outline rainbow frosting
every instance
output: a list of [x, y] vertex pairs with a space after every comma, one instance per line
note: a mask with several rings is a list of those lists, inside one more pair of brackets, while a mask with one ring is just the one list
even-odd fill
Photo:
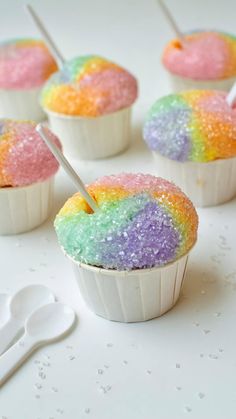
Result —
[[131, 106], [137, 97], [137, 81], [129, 72], [117, 65], [101, 57], [89, 55], [89, 56], [78, 57], [66, 62], [62, 69], [50, 77], [43, 90], [41, 98], [41, 104], [44, 109], [62, 114], [75, 116], [94, 117], [114, 112], [122, 109]]
[[28, 89], [40, 87], [51, 74], [57, 70], [57, 66], [44, 43], [40, 40], [30, 39], [15, 39], [0, 43], [0, 89]]
[[146, 142], [150, 149], [156, 151], [162, 155], [171, 159], [184, 162], [186, 161], [205, 162], [212, 161], [218, 159], [224, 159], [236, 156], [236, 108], [228, 105], [226, 101], [226, 93], [217, 91], [207, 90], [193, 90], [176, 94], [172, 94], [157, 100], [148, 112], [144, 126], [143, 134]]
[[[0, 119], [0, 187], [8, 187], [25, 186], [37, 182], [43, 181], [55, 174], [58, 169], [58, 163], [35, 129], [36, 123], [29, 121], [20, 121], [5, 119]], [[52, 141], [59, 147], [61, 147], [59, 140], [48, 130], [48, 134]]]
[[180, 189], [173, 184], [163, 179], [154, 176], [141, 174], [120, 174], [101, 178], [88, 186], [88, 190], [97, 202], [99, 209], [94, 214], [79, 193], [71, 197], [65, 204], [57, 216], [55, 222], [55, 227], [59, 242], [66, 254], [78, 262], [109, 269], [126, 270], [148, 268], [164, 265], [175, 260], [188, 252], [196, 241], [197, 235], [198, 218], [195, 210], [191, 202]]
[[170, 42], [165, 49], [163, 55], [162, 60], [165, 67], [172, 73], [181, 77], [197, 80], [217, 80], [230, 78], [236, 76], [236, 36], [225, 33], [213, 31], [207, 31], [203, 32], [194, 32], [185, 36], [186, 41], [184, 47], [181, 46], [180, 42], [176, 39]]

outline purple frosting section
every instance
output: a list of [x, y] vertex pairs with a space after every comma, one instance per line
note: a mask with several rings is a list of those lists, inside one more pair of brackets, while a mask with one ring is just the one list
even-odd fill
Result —
[[101, 250], [101, 257], [104, 264], [109, 266], [113, 260], [117, 269], [130, 269], [150, 267], [165, 264], [174, 259], [180, 240], [179, 232], [174, 227], [171, 218], [164, 209], [157, 205], [157, 203], [151, 201], [138, 213], [128, 227], [112, 236], [112, 241], [105, 240], [104, 246]]
[[159, 112], [146, 121], [143, 132], [144, 138], [150, 149], [158, 152], [162, 155], [174, 160], [183, 161], [187, 161], [191, 150], [191, 141], [190, 132], [186, 128], [191, 116], [190, 109], [179, 108], [177, 109], [170, 109], [169, 111]]

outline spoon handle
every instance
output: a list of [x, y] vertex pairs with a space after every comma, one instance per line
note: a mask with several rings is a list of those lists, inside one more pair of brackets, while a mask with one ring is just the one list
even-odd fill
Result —
[[13, 340], [16, 336], [22, 329], [22, 325], [14, 318], [11, 318], [7, 320], [7, 321], [0, 329], [0, 355], [8, 348]]
[[17, 342], [7, 351], [0, 357], [0, 385], [1, 387], [4, 383], [14, 372], [27, 358], [36, 348], [38, 345], [26, 332], [18, 342]]

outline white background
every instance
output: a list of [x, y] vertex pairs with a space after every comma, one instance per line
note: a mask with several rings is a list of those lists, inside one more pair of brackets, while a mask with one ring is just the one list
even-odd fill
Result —
[[[75, 189], [61, 171], [57, 178], [56, 201], [51, 219], [41, 227], [28, 234], [11, 237], [0, 237], [0, 292], [13, 292], [21, 286], [31, 283], [42, 283], [52, 288], [60, 301], [64, 301], [76, 309], [78, 316], [78, 326], [67, 339], [39, 350], [6, 384], [0, 391], [0, 418], [15, 419], [158, 419], [178, 419], [188, 417], [195, 419], [236, 419], [236, 388], [235, 323], [236, 305], [235, 216], [236, 204], [235, 200], [223, 206], [199, 210], [200, 222], [199, 239], [196, 247], [192, 253], [183, 294], [173, 310], [161, 318], [140, 324], [121, 324], [107, 321], [92, 314], [81, 301], [71, 267], [60, 251], [52, 225], [53, 219], [57, 211]], [[126, 67], [138, 77], [140, 85], [140, 96], [134, 110], [133, 145], [125, 154], [107, 160], [95, 162], [72, 162], [84, 180], [88, 182], [101, 175], [127, 171], [138, 171], [155, 173], [155, 167], [150, 154], [141, 140], [141, 126], [145, 112], [155, 99], [169, 91], [164, 71], [160, 64], [160, 56], [164, 45], [171, 38], [172, 33], [154, 0], [79, 0], [43, 0], [31, 2], [44, 19], [62, 52], [68, 58], [78, 54], [97, 53], [113, 60]], [[197, 0], [167, 0], [183, 31], [198, 28], [215, 28], [235, 32], [235, 1]], [[23, 9], [23, 2], [18, 0], [0, 0], [0, 39], [39, 35]], [[45, 379], [38, 377], [39, 366], [43, 367]], [[39, 383], [43, 388], [37, 389]]]

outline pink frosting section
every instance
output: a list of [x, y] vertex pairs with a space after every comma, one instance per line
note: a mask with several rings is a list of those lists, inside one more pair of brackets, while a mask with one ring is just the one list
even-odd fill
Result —
[[[4, 169], [5, 175], [11, 179], [12, 186], [25, 186], [36, 182], [43, 181], [55, 174], [59, 167], [58, 163], [35, 129], [35, 124], [27, 122], [18, 122], [18, 128], [16, 122], [14, 128], [14, 141], [10, 148], [4, 163]], [[57, 137], [48, 130], [48, 133], [54, 143], [61, 148], [61, 144]]]
[[184, 48], [182, 48], [176, 43], [168, 46], [164, 52], [163, 57], [163, 63], [168, 70], [173, 73], [180, 76], [197, 80], [211, 80], [223, 78], [226, 66], [230, 60], [230, 51], [224, 39], [220, 37], [215, 33], [208, 33], [207, 36], [197, 36], [189, 37]]
[[104, 114], [114, 112], [120, 109], [126, 108], [132, 104], [137, 98], [138, 90], [136, 79], [128, 72], [115, 69], [110, 69], [90, 74], [81, 79], [80, 84], [81, 88], [88, 86], [92, 91], [95, 87], [96, 92], [101, 91], [100, 100], [97, 104], [98, 114]]
[[40, 87], [53, 72], [57, 70], [57, 67], [55, 62], [47, 49], [41, 41], [30, 42], [24, 41], [26, 42], [7, 43], [0, 46], [0, 88], [7, 89], [27, 89]]
[[227, 94], [226, 92], [221, 91], [217, 91], [213, 90], [211, 95], [207, 95], [202, 97], [203, 98], [198, 100], [198, 105], [200, 109], [210, 113], [214, 113], [219, 117], [221, 118], [222, 122], [226, 123], [231, 124], [233, 123], [235, 127], [235, 133], [236, 131], [236, 104], [229, 106], [226, 100]]

